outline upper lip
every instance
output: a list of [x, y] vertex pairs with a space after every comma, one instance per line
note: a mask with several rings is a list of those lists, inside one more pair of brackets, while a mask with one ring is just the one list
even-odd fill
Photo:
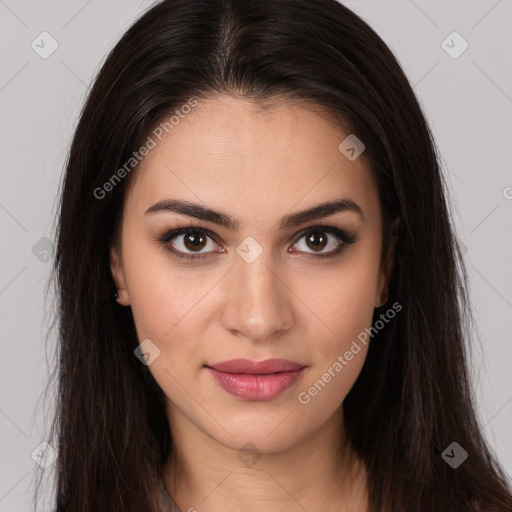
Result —
[[221, 372], [230, 373], [257, 374], [268, 374], [286, 371], [295, 371], [304, 368], [304, 365], [291, 361], [283, 359], [269, 359], [261, 361], [255, 361], [248, 359], [232, 359], [234, 360], [223, 361], [207, 366]]

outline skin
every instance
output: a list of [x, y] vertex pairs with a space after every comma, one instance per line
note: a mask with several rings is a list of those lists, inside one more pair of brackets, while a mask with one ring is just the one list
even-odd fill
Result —
[[[374, 308], [385, 303], [393, 253], [381, 262], [382, 222], [378, 189], [364, 154], [351, 162], [337, 148], [348, 135], [309, 105], [280, 101], [265, 110], [249, 100], [220, 96], [201, 101], [145, 158], [127, 190], [118, 242], [111, 249], [111, 269], [119, 291], [118, 303], [132, 308], [139, 340], [150, 339], [161, 353], [148, 367], [167, 397], [167, 412], [177, 456], [170, 458], [162, 476], [167, 488], [182, 511], [260, 510], [273, 511], [367, 510], [366, 471], [349, 446], [340, 444], [344, 436], [342, 402], [360, 373], [368, 348], [360, 343], [362, 349], [306, 406], [297, 401], [298, 394], [313, 385], [371, 322]], [[246, 401], [225, 392], [203, 365], [240, 357], [258, 360], [281, 357], [307, 366], [296, 383], [271, 401]], [[169, 224], [174, 228], [190, 226], [207, 229], [216, 234], [196, 250], [208, 257], [190, 262], [177, 259], [154, 239], [168, 231]], [[190, 200], [241, 220], [239, 231], [172, 212], [145, 215], [146, 210], [162, 199]], [[282, 231], [277, 224], [283, 216], [343, 197], [360, 205], [364, 218], [349, 210]], [[323, 225], [334, 226], [358, 237], [339, 256], [307, 259], [308, 255], [332, 253], [338, 239], [327, 232], [327, 247], [308, 245], [303, 229]], [[263, 248], [259, 257], [249, 264], [235, 251], [249, 235]], [[184, 246], [184, 235], [166, 244], [193, 255], [193, 245]], [[244, 462], [242, 455], [250, 453], [245, 445], [251, 442], [257, 452], [256, 463]]]

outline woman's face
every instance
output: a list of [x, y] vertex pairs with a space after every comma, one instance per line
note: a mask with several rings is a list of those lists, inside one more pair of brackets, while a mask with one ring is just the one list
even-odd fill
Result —
[[[365, 328], [370, 328], [374, 307], [382, 304], [388, 270], [381, 268], [381, 219], [378, 190], [363, 155], [351, 160], [338, 147], [348, 135], [311, 110], [285, 102], [265, 111], [248, 101], [225, 96], [201, 101], [160, 139], [151, 134], [156, 146], [149, 151], [128, 190], [123, 211], [120, 249], [112, 248], [112, 270], [120, 292], [119, 303], [131, 306], [138, 335], [149, 358], [149, 369], [165, 393], [171, 429], [203, 434], [230, 448], [239, 449], [249, 441], [263, 453], [285, 449], [301, 441], [333, 419], [361, 370], [367, 351]], [[250, 370], [233, 367], [221, 369], [218, 363], [235, 359], [258, 361], [281, 359], [296, 363], [295, 368], [279, 365]], [[320, 205], [333, 202], [348, 206], [314, 211]], [[166, 238], [168, 231], [185, 227], [190, 231]], [[179, 212], [172, 209], [171, 201], [186, 203]]]

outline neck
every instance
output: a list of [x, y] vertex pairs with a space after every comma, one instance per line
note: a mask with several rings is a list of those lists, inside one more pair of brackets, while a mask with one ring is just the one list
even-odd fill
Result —
[[207, 435], [178, 411], [173, 409], [170, 420], [173, 437], [173, 452], [164, 468], [162, 477], [169, 493], [182, 512], [198, 510], [209, 512], [232, 510], [260, 511], [275, 512], [285, 510], [289, 512], [331, 510], [342, 512], [367, 510], [366, 493], [366, 476], [363, 464], [354, 453], [344, 435], [342, 407], [319, 429], [298, 443], [284, 450], [253, 454], [241, 452], [219, 443]]

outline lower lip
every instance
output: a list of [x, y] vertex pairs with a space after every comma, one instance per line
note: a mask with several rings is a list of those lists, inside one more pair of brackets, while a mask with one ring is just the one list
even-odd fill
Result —
[[256, 375], [248, 374], [238, 374], [222, 372], [212, 368], [208, 368], [211, 374], [225, 391], [241, 399], [249, 401], [267, 401], [276, 397], [296, 382], [304, 368], [298, 370], [286, 371], [270, 374], [260, 374]]

